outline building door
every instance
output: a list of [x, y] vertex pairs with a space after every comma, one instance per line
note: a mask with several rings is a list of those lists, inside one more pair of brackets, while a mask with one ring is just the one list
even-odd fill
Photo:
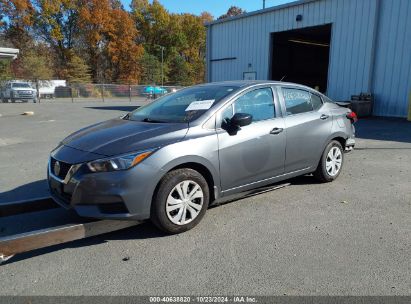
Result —
[[298, 29], [282, 32], [272, 33], [271, 40], [272, 45], [271, 58], [271, 80], [281, 80], [289, 82], [293, 82], [306, 85], [325, 93], [327, 89], [329, 58], [332, 24]]

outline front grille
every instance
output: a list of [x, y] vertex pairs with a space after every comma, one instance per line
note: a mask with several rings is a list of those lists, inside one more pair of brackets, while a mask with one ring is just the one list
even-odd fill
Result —
[[16, 97], [25, 98], [33, 98], [33, 93], [30, 91], [19, 91], [18, 93], [17, 91]]
[[55, 171], [55, 167], [57, 160], [51, 157], [50, 160], [50, 169], [52, 174], [58, 177], [63, 180], [64, 180], [67, 174], [71, 167], [71, 164], [66, 163], [61, 161], [58, 161], [60, 165], [60, 169], [58, 173], [58, 175]]

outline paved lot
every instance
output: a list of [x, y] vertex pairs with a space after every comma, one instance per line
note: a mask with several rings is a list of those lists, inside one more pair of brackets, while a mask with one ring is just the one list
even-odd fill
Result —
[[[50, 101], [39, 104], [28, 103], [0, 104], [0, 142], [0, 204], [9, 201], [20, 200], [32, 197], [38, 197], [48, 195], [47, 185], [45, 177], [49, 152], [65, 137], [71, 133], [85, 126], [121, 115], [145, 103], [143, 98], [139, 101], [127, 102], [99, 102], [89, 103], [85, 102], [77, 103], [57, 103]], [[20, 114], [26, 111], [34, 111], [34, 116], [24, 116]]]
[[[20, 255], [0, 267], [0, 295], [7, 295], [149, 295], [214, 295], [219, 294], [278, 295], [409, 295], [411, 291], [410, 255], [411, 251], [411, 123], [395, 120], [362, 120], [358, 125], [358, 143], [356, 151], [347, 155], [343, 172], [337, 181], [329, 184], [319, 184], [309, 176], [291, 180], [291, 186], [209, 209], [201, 224], [193, 230], [177, 236], [162, 235], [149, 223], [122, 231]], [[0, 105], [0, 137], [4, 143], [0, 145], [1, 168], [0, 175], [1, 197], [9, 197], [35, 189], [36, 180], [41, 185], [48, 151], [65, 135], [87, 124], [118, 115], [130, 104], [83, 105], [77, 107], [49, 106], [29, 105], [17, 109], [17, 105]], [[0, 218], [0, 236], [19, 231], [79, 220], [75, 215], [56, 208], [47, 212], [28, 214], [13, 218]], [[14, 115], [24, 110], [35, 110], [36, 116], [26, 117]]]

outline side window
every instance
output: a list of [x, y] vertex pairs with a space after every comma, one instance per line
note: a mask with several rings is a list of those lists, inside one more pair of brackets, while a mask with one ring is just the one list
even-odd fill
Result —
[[271, 119], [275, 117], [275, 109], [274, 105], [273, 94], [271, 88], [260, 88], [247, 93], [238, 98], [233, 104], [233, 113], [245, 113], [253, 115], [253, 122], [256, 122], [264, 120]]
[[287, 115], [290, 115], [313, 111], [313, 108], [311, 102], [311, 98], [310, 93], [304, 90], [289, 88], [282, 88], [286, 109]]
[[291, 88], [282, 88], [287, 114], [287, 115], [291, 115], [296, 114], [313, 111], [314, 110], [318, 110], [323, 104], [321, 97], [317, 95], [304, 90]]
[[314, 110], [318, 110], [323, 104], [321, 97], [317, 95], [313, 94], [311, 94], [311, 103], [313, 107]]

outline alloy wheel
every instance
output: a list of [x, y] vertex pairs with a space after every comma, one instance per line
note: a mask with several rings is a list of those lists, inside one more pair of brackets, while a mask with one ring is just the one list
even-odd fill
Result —
[[339, 172], [341, 168], [342, 164], [342, 153], [340, 149], [335, 146], [330, 149], [330, 150], [327, 155], [326, 162], [326, 170], [329, 175], [333, 177], [336, 176]]

